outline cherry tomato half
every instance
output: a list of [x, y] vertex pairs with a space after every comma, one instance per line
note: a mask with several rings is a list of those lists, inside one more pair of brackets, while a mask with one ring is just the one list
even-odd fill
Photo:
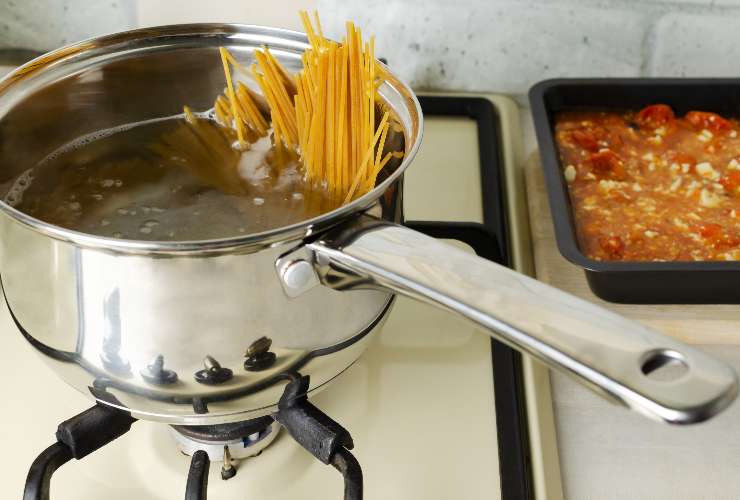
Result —
[[687, 113], [685, 117], [690, 124], [697, 129], [707, 129], [714, 132], [720, 132], [730, 130], [731, 126], [730, 122], [719, 115], [715, 113], [698, 111], [692, 111]]
[[585, 129], [578, 129], [571, 132], [571, 136], [573, 141], [581, 147], [587, 150], [592, 151], [597, 151], [600, 147], [597, 139], [595, 135], [591, 130]]
[[699, 226], [698, 231], [701, 236], [705, 238], [711, 239], [715, 239], [721, 236], [722, 232], [722, 226], [718, 224], [714, 223], [706, 223]]
[[735, 192], [740, 186], [740, 171], [730, 171], [725, 173], [720, 180], [720, 182], [728, 192]]
[[662, 104], [654, 104], [646, 107], [639, 111], [635, 119], [636, 123], [641, 127], [654, 129], [662, 126], [673, 120], [675, 116], [672, 110], [668, 105]]
[[595, 170], [601, 173], [607, 173], [612, 175], [616, 179], [621, 180], [627, 177], [622, 160], [614, 151], [608, 149], [604, 149], [590, 155], [590, 160], [592, 165]]

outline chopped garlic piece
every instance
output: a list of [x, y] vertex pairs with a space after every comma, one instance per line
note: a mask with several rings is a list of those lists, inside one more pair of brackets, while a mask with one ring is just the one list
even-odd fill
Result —
[[627, 183], [611, 180], [607, 180], [603, 179], [599, 181], [599, 188], [605, 191], [608, 191], [612, 189], [621, 188], [626, 187]]
[[673, 192], [677, 191], [680, 187], [682, 183], [683, 178], [681, 177], [677, 177], [673, 182], [670, 187], [669, 190]]
[[652, 239], [653, 238], [659, 235], [657, 234], [659, 233], [649, 230], [644, 231], [644, 233], [645, 236]]
[[697, 164], [695, 168], [697, 173], [703, 177], [713, 180], [718, 180], [720, 176], [719, 172], [714, 169], [710, 163], [706, 162], [702, 162]]
[[633, 191], [637, 192], [641, 192], [642, 191], [642, 187], [638, 183], [634, 183], [632, 187]]
[[714, 170], [710, 163], [708, 162], [701, 162], [696, 165], [696, 171], [701, 175], [707, 177], [709, 173], [713, 172]]
[[738, 134], [736, 130], [732, 130], [729, 134], [729, 137], [734, 138], [736, 138]]
[[577, 173], [576, 169], [573, 165], [569, 165], [565, 168], [564, 172], [564, 176], [567, 182], [569, 183], [573, 182], [576, 178]]
[[658, 136], [663, 136], [666, 134], [666, 130], [665, 127], [659, 127], [654, 130], [655, 134], [660, 135]]
[[675, 226], [685, 230], [689, 228], [688, 224], [687, 224], [682, 220], [679, 218], [674, 218], [673, 222]]
[[728, 163], [727, 168], [733, 170], [740, 170], [740, 163], [735, 159], [733, 159]]
[[697, 136], [699, 140], [703, 142], [707, 142], [711, 140], [713, 137], [713, 133], [706, 129], [703, 129], [699, 135]]
[[652, 162], [654, 160], [654, 156], [652, 152], [649, 152], [642, 156], [642, 159], [646, 161]]
[[675, 163], [672, 163], [670, 166], [670, 170], [673, 172], [677, 172], [681, 169], [680, 168], [679, 164]]
[[684, 173], [688, 173], [690, 169], [690, 164], [686, 163], [684, 163], [680, 166], [682, 167], [682, 172]]
[[718, 207], [721, 202], [721, 198], [715, 194], [711, 192], [706, 189], [702, 189], [700, 193], [700, 205], [704, 207], [710, 208], [714, 208]]

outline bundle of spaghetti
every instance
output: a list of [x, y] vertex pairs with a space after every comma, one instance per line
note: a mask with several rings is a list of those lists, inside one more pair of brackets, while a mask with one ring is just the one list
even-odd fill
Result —
[[269, 127], [258, 104], [260, 100], [248, 87], [232, 79], [231, 66], [256, 80], [269, 109], [274, 143], [279, 154], [282, 147], [298, 152], [307, 180], [315, 187], [327, 190], [333, 198], [347, 202], [373, 189], [379, 174], [392, 157], [401, 158], [402, 152], [385, 152], [386, 139], [391, 124], [387, 110], [379, 120], [375, 113], [380, 100], [378, 90], [385, 77], [383, 67], [375, 60], [374, 37], [363, 43], [361, 30], [349, 21], [346, 25], [346, 35], [340, 44], [325, 38], [316, 12], [313, 22], [304, 10], [300, 14], [310, 46], [302, 56], [303, 68], [294, 79], [266, 47], [255, 51], [256, 61], [247, 72], [224, 47], [220, 49], [227, 85], [225, 93], [217, 98], [214, 107], [217, 120], [225, 126], [235, 128], [240, 146], [246, 149], [248, 130], [263, 136], [268, 133]]
[[307, 178], [314, 183], [323, 185], [333, 196], [341, 198], [345, 203], [373, 188], [378, 174], [392, 157], [391, 153], [383, 154], [389, 126], [389, 112], [385, 113], [376, 128], [376, 105], [379, 99], [377, 89], [382, 82], [383, 72], [374, 57], [374, 38], [363, 44], [361, 30], [349, 21], [346, 25], [346, 35], [341, 44], [325, 39], [317, 14], [314, 25], [306, 12], [301, 12], [301, 18], [311, 47], [303, 55], [303, 69], [297, 77], [297, 92], [295, 100], [300, 151]]

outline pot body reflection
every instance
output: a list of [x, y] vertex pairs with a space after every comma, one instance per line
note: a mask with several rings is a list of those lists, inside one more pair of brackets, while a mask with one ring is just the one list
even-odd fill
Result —
[[[243, 420], [270, 411], [279, 398], [288, 375], [310, 375], [312, 388], [319, 388], [349, 366], [359, 356], [371, 334], [381, 323], [391, 304], [391, 293], [372, 290], [340, 291], [318, 286], [296, 298], [286, 297], [275, 269], [275, 260], [302, 241], [289, 241], [255, 252], [192, 257], [131, 255], [84, 247], [47, 237], [2, 215], [0, 273], [8, 307], [21, 332], [60, 376], [79, 390], [109, 404], [131, 411], [137, 417], [177, 423], [216, 423]], [[249, 348], [262, 338], [270, 339], [268, 351], [276, 356], [267, 366], [245, 368]], [[232, 375], [218, 384], [196, 379], [196, 374], [205, 369], [209, 357]]]

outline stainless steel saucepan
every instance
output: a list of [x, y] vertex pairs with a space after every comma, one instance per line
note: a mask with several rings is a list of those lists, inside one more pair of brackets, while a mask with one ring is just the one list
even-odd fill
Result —
[[[7, 303], [21, 333], [65, 381], [98, 401], [130, 411], [135, 417], [177, 424], [212, 424], [242, 420], [273, 412], [287, 380], [297, 374], [311, 376], [311, 392], [320, 388], [354, 362], [390, 308], [394, 294], [407, 295], [464, 316], [504, 342], [566, 372], [610, 398], [652, 418], [675, 423], [701, 422], [725, 408], [737, 394], [737, 378], [731, 368], [699, 351], [592, 304], [398, 225], [402, 218], [401, 180], [404, 170], [412, 163], [422, 137], [422, 116], [414, 93], [391, 74], [379, 90], [403, 129], [406, 156], [371, 192], [347, 205], [303, 223], [258, 234], [219, 240], [187, 242], [147, 242], [97, 237], [49, 225], [0, 202], [0, 275]], [[206, 110], [224, 85], [216, 49], [224, 45], [249, 64], [254, 50], [266, 43], [289, 70], [297, 71], [307, 42], [301, 33], [253, 26], [200, 24], [144, 29], [90, 40], [41, 56], [0, 81], [0, 194], [4, 195], [20, 173], [63, 144], [99, 129], [180, 113], [183, 104]], [[645, 373], [671, 359], [687, 365], [686, 374], [672, 381], [655, 380]]]

